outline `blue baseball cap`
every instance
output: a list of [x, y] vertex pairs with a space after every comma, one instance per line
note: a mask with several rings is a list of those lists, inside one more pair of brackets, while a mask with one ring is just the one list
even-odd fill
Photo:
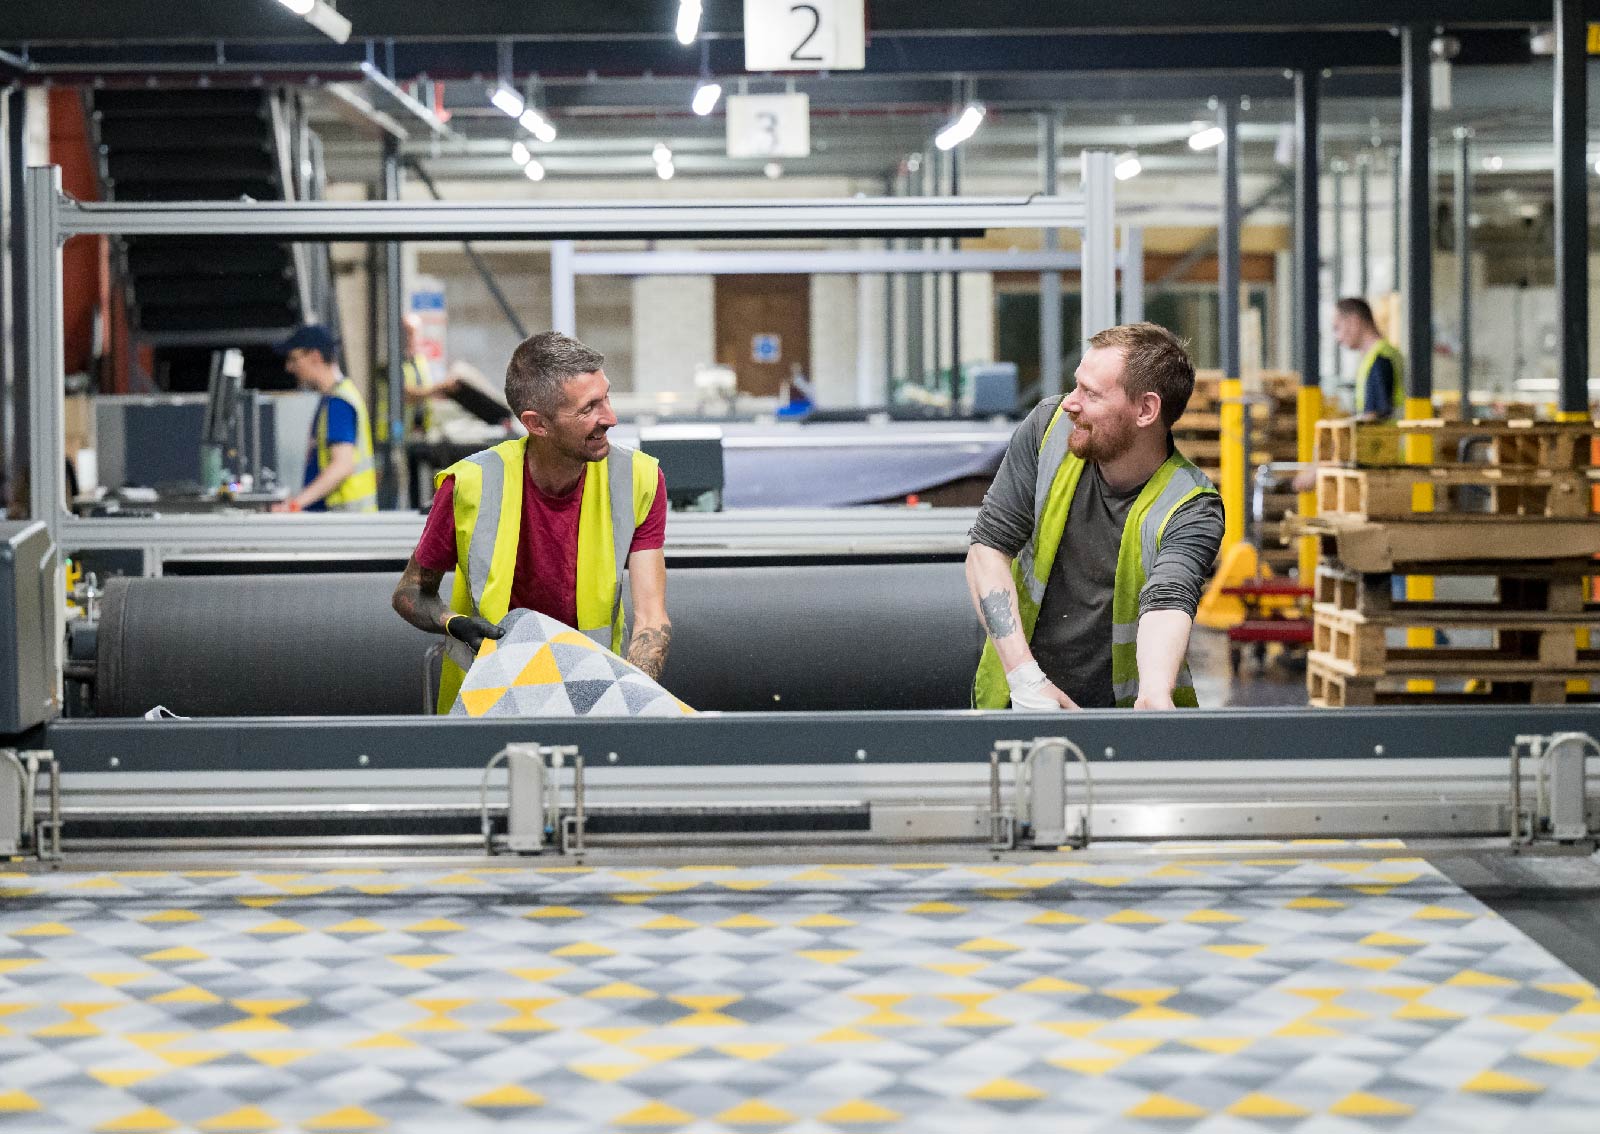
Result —
[[337, 353], [338, 340], [326, 326], [319, 324], [307, 324], [298, 328], [288, 337], [276, 345], [275, 352], [280, 356], [286, 356], [295, 349], [316, 349], [326, 360], [335, 361]]

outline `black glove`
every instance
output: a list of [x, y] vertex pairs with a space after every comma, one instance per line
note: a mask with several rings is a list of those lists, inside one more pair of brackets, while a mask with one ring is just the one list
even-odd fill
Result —
[[499, 640], [505, 636], [505, 629], [481, 617], [472, 615], [457, 614], [448, 618], [445, 629], [448, 634], [465, 644], [475, 657], [486, 639]]

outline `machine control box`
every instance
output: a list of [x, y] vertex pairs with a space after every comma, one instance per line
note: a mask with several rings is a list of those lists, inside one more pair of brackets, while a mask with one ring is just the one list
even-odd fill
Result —
[[60, 586], [57, 559], [46, 525], [40, 521], [0, 522], [0, 736], [17, 734], [43, 723], [55, 714], [56, 660], [58, 651], [54, 648], [57, 597]]

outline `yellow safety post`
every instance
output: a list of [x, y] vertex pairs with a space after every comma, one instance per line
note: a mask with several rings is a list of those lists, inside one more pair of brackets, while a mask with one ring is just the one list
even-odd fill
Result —
[[[1315, 446], [1316, 424], [1321, 419], [1323, 402], [1321, 386], [1301, 385], [1297, 392], [1297, 461], [1308, 465], [1315, 460]], [[1319, 555], [1319, 542], [1316, 537], [1304, 536], [1299, 539], [1298, 557], [1301, 585], [1311, 585], [1314, 578]], [[1300, 492], [1298, 496], [1297, 509], [1300, 516], [1309, 517], [1317, 514], [1317, 496], [1313, 485], [1313, 490]]]
[[1225, 525], [1222, 546], [1224, 556], [1245, 537], [1246, 497], [1245, 407], [1242, 378], [1223, 377], [1220, 382], [1220, 490], [1225, 511]]
[[[1435, 458], [1432, 435], [1421, 431], [1408, 431], [1403, 438], [1402, 457], [1410, 465], [1431, 465]], [[1409, 601], [1431, 601], [1435, 595], [1435, 579], [1431, 576], [1408, 576], [1406, 582], [1406, 596]], [[1431, 483], [1417, 483], [1412, 488], [1412, 510], [1416, 513], [1431, 514], [1435, 505], [1435, 489]], [[1428, 419], [1434, 417], [1434, 408], [1430, 399], [1407, 396], [1403, 414], [1406, 420]], [[1431, 628], [1411, 627], [1407, 629], [1407, 646], [1414, 648], [1430, 648], [1436, 645], [1435, 631]], [[1431, 692], [1437, 687], [1434, 681], [1422, 679], [1408, 680], [1408, 690], [1419, 692]]]

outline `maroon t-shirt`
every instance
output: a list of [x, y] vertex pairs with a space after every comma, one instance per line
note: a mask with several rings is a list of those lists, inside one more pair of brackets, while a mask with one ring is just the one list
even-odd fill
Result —
[[[509, 607], [532, 609], [576, 628], [576, 574], [580, 509], [588, 467], [573, 489], [561, 497], [548, 495], [536, 486], [524, 463], [523, 515]], [[447, 477], [437, 490], [414, 556], [422, 568], [448, 573], [458, 566], [453, 511], [454, 477]], [[658, 472], [656, 493], [650, 512], [634, 533], [629, 552], [655, 550], [664, 547], [667, 504], [664, 476]]]

